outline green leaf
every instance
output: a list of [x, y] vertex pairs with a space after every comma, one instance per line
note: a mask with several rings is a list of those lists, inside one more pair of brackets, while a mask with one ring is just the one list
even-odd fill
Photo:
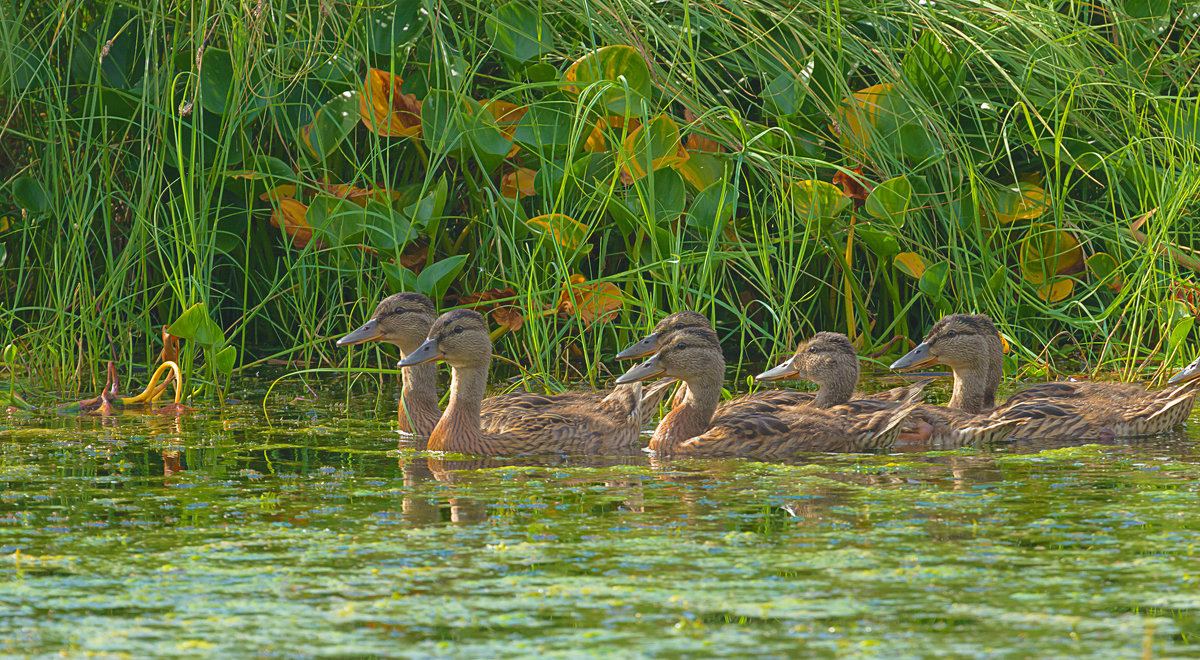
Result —
[[1001, 265], [987, 281], [987, 287], [989, 292], [997, 296], [1004, 292], [1008, 283], [1008, 274], [1009, 270], [1007, 266]]
[[895, 255], [894, 265], [899, 270], [909, 277], [916, 279], [920, 279], [929, 268], [930, 264], [925, 258], [918, 254], [913, 252], [902, 252]]
[[627, 192], [625, 202], [628, 207], [637, 213], [642, 214], [653, 224], [663, 227], [677, 219], [685, 211], [686, 199], [686, 186], [681, 176], [675, 170], [665, 167], [656, 170], [630, 187]]
[[432, 90], [423, 103], [421, 111], [422, 125], [422, 140], [431, 152], [440, 153], [452, 153], [461, 148], [464, 134], [472, 126], [471, 105], [463, 98], [454, 92], [443, 90]]
[[798, 218], [810, 226], [816, 226], [822, 231], [827, 231], [832, 224], [832, 220], [851, 204], [851, 200], [843, 195], [840, 189], [827, 182], [816, 180], [795, 181], [790, 188], [793, 211]]
[[236, 364], [237, 352], [235, 346], [227, 346], [215, 353], [214, 360], [215, 366], [220, 373], [227, 375], [231, 373]]
[[762, 91], [762, 96], [768, 111], [776, 115], [790, 115], [800, 112], [807, 95], [807, 89], [802, 83], [802, 79], [809, 75], [787, 71], [775, 77]]
[[413, 229], [411, 224], [400, 211], [395, 210], [391, 205], [384, 204], [378, 201], [372, 200], [366, 206], [364, 210], [365, 231], [368, 243], [382, 253], [394, 255], [402, 251], [409, 241], [417, 237], [418, 233]]
[[1120, 269], [1118, 263], [1111, 255], [1102, 252], [1098, 252], [1087, 258], [1086, 263], [1087, 268], [1097, 277], [1100, 283], [1114, 289], [1120, 285]]
[[403, 212], [414, 228], [432, 237], [436, 232], [443, 214], [448, 191], [445, 178], [441, 177], [429, 192], [417, 201], [403, 208]]
[[312, 228], [314, 235], [332, 247], [362, 244], [365, 235], [367, 224], [365, 210], [352, 202], [342, 198], [321, 194], [314, 198], [308, 208], [305, 219]]
[[13, 196], [20, 207], [32, 214], [38, 214], [47, 211], [50, 207], [49, 196], [44, 186], [39, 180], [29, 176], [23, 176], [13, 181]]
[[719, 235], [725, 224], [732, 218], [738, 202], [738, 188], [726, 181], [722, 180], [712, 184], [697, 195], [690, 208], [687, 220], [688, 225], [696, 227], [704, 236]]
[[456, 255], [428, 265], [417, 275], [416, 286], [418, 291], [427, 295], [436, 302], [442, 300], [446, 290], [465, 265], [467, 259], [467, 255]]
[[516, 1], [499, 6], [487, 19], [485, 27], [487, 35], [496, 49], [518, 62], [524, 62], [544, 54], [552, 52], [555, 44], [555, 32], [541, 12], [537, 11], [524, 2]]
[[1175, 350], [1191, 331], [1195, 324], [1195, 317], [1190, 314], [1176, 322], [1170, 333], [1168, 342], [1167, 355], [1172, 354]]
[[421, 0], [401, 0], [390, 6], [382, 6], [370, 12], [366, 19], [368, 23], [369, 45], [372, 51], [385, 55], [393, 54], [397, 48], [411, 42], [423, 32], [427, 21], [424, 15], [419, 12], [422, 6]]
[[577, 96], [582, 95], [588, 87], [597, 84], [602, 94], [601, 103], [608, 112], [620, 116], [641, 114], [640, 101], [649, 99], [653, 92], [649, 69], [641, 54], [633, 47], [622, 45], [613, 45], [601, 48], [581, 58], [568, 68], [563, 77], [567, 93]]
[[392, 262], [388, 262], [381, 264], [387, 286], [390, 293], [409, 292], [419, 292], [417, 281], [417, 275], [410, 270]]
[[220, 328], [209, 316], [205, 303], [199, 301], [187, 309], [166, 329], [169, 334], [185, 339], [193, 340], [200, 344], [208, 346], [220, 345], [225, 343], [225, 338]]
[[935, 31], [925, 30], [906, 53], [901, 65], [902, 75], [930, 104], [955, 100], [963, 78], [964, 69], [962, 57], [955, 52], [944, 38]]
[[579, 134], [587, 131], [574, 131], [574, 121], [572, 108], [568, 103], [546, 101], [532, 105], [516, 126], [513, 136], [514, 142], [544, 159], [551, 159], [560, 156], [572, 146], [573, 141], [577, 142], [586, 136]]
[[900, 252], [899, 242], [892, 234], [887, 231], [859, 225], [855, 227], [856, 234], [860, 239], [877, 258], [884, 260], [894, 256]]
[[357, 93], [347, 91], [336, 96], [320, 109], [307, 129], [307, 136], [301, 136], [309, 152], [323, 160], [336, 150], [358, 123], [360, 116], [358, 106]]
[[905, 226], [907, 215], [911, 205], [912, 187], [909, 181], [903, 175], [885, 181], [879, 185], [869, 194], [864, 207], [870, 215], [875, 218], [889, 221], [894, 227], [901, 228]]
[[941, 261], [928, 267], [921, 276], [918, 282], [918, 289], [927, 296], [934, 299], [941, 298], [946, 284], [948, 280], [950, 263], [947, 261]]
[[228, 105], [234, 75], [232, 63], [229, 52], [225, 50], [216, 48], [207, 48], [204, 53], [200, 74], [200, 101], [203, 108], [208, 111], [218, 115], [223, 115]]

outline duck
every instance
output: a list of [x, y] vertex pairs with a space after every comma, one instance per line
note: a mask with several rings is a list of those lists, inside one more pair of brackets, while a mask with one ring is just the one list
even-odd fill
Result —
[[[422, 293], [402, 292], [387, 297], [380, 301], [370, 319], [361, 326], [337, 340], [336, 345], [342, 347], [379, 341], [396, 346], [402, 358], [412, 353], [424, 342], [437, 315], [433, 302]], [[406, 433], [427, 438], [442, 415], [436, 386], [438, 373], [436, 364], [430, 363], [401, 371], [402, 387], [399, 414], [399, 429]]]
[[[689, 329], [709, 333], [711, 341], [719, 344], [715, 329], [707, 317], [693, 310], [684, 310], [669, 315], [657, 323], [651, 332], [616, 354], [615, 360], [643, 359], [655, 354], [674, 333]], [[813, 404], [815, 395], [809, 392], [781, 389], [764, 389], [748, 393], [720, 404], [719, 411], [726, 412], [740, 410], [746, 412], [769, 411], [779, 407], [808, 406]], [[899, 387], [867, 395], [865, 398], [896, 402], [905, 400], [912, 394], [907, 387]], [[680, 406], [686, 396], [686, 383], [679, 385], [671, 407]], [[856, 394], [854, 398], [864, 398]]]
[[438, 317], [430, 328], [426, 341], [402, 359], [397, 365], [404, 369], [445, 361], [452, 371], [449, 404], [430, 434], [427, 447], [431, 451], [487, 456], [509, 456], [527, 454], [622, 454], [640, 451], [643, 407], [655, 407], [665, 391], [665, 385], [645, 397], [641, 383], [618, 385], [595, 405], [574, 404], [535, 409], [525, 409], [495, 430], [485, 430], [481, 424], [481, 413], [491, 360], [492, 344], [485, 318], [474, 310], [460, 309], [447, 312]]
[[861, 452], [890, 447], [895, 440], [907, 415], [919, 403], [916, 399], [903, 402], [864, 401], [859, 405], [835, 405], [825, 408], [809, 406], [773, 406], [760, 402], [753, 406], [737, 406], [718, 411], [725, 361], [712, 328], [693, 328], [674, 330], [661, 344], [656, 353], [618, 378], [617, 384], [631, 383], [663, 376], [677, 378], [687, 384], [682, 403], [672, 407], [659, 423], [650, 440], [649, 449], [658, 456], [721, 457], [747, 457], [768, 460], [787, 460], [802, 452]]
[[1138, 384], [1089, 382], [1052, 382], [1035, 385], [1011, 395], [1003, 404], [997, 405], [996, 394], [1003, 372], [1003, 343], [993, 321], [985, 314], [950, 314], [933, 325], [921, 343], [890, 366], [895, 370], [908, 370], [936, 364], [950, 366], [955, 382], [947, 408], [971, 413], [981, 413], [991, 411], [1024, 413], [1031, 418], [1011, 435], [1016, 438], [1039, 439], [1102, 439], [1150, 435], [1168, 431], [1183, 423], [1192, 410], [1200, 368], [1190, 373], [1186, 368], [1172, 379], [1174, 387], [1150, 392]]
[[[434, 303], [425, 295], [413, 292], [402, 292], [385, 297], [379, 302], [370, 320], [358, 328], [337, 340], [336, 345], [342, 347], [379, 341], [396, 346], [402, 359], [417, 349], [428, 337], [437, 315]], [[481, 405], [481, 422], [483, 430], [499, 432], [526, 415], [558, 409], [588, 408], [598, 406], [607, 394], [590, 391], [576, 391], [550, 395], [519, 391], [514, 391], [486, 398]], [[399, 411], [399, 428], [402, 432], [427, 439], [442, 415], [437, 387], [438, 368], [434, 362], [401, 370], [402, 390]], [[639, 406], [641, 426], [648, 426], [657, 410], [657, 399], [654, 405]], [[652, 395], [668, 385], [664, 383], [650, 390]]]
[[[755, 376], [758, 381], [771, 382], [787, 379], [799, 379], [813, 381], [820, 387], [811, 405], [818, 408], [830, 408], [834, 406], [856, 406], [868, 411], [878, 408], [877, 399], [853, 399], [860, 375], [858, 355], [848, 337], [838, 332], [818, 332], [798, 346], [793, 356], [779, 365]], [[909, 442], [932, 443], [942, 447], [951, 446], [955, 447], [1003, 441], [1029, 419], [1015, 410], [1008, 415], [979, 415], [922, 404], [912, 410], [900, 437]], [[927, 379], [915, 384], [889, 392], [909, 390], [914, 387], [922, 388], [933, 379]]]

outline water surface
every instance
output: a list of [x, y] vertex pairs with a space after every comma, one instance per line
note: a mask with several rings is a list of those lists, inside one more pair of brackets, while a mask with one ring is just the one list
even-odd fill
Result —
[[250, 383], [241, 403], [177, 420], [127, 414], [116, 419], [13, 413], [0, 422], [0, 652], [17, 655], [346, 657], [519, 656], [809, 656], [849, 658], [1200, 657], [1200, 481], [1197, 427], [1147, 441], [1051, 448], [1018, 444], [970, 450], [875, 455], [818, 455], [792, 466], [734, 460], [652, 463], [647, 458], [454, 461], [401, 449], [386, 405], [366, 396], [345, 402], [333, 386], [272, 397], [265, 417], [260, 384]]

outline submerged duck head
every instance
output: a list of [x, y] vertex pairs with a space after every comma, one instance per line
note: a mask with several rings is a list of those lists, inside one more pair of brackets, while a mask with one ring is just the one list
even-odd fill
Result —
[[616, 380], [617, 384], [631, 383], [661, 376], [676, 378], [687, 381], [715, 373], [723, 376], [724, 360], [712, 329], [685, 328], [678, 331], [673, 331], [656, 353], [642, 363], [630, 369]]
[[377, 341], [393, 344], [406, 354], [416, 349], [426, 338], [437, 315], [433, 303], [427, 296], [417, 293], [404, 292], [392, 295], [382, 300], [369, 321], [337, 341], [337, 346], [347, 346]]
[[620, 360], [645, 358], [658, 352], [673, 333], [690, 328], [705, 330], [715, 333], [708, 318], [698, 312], [687, 310], [674, 313], [664, 318], [656, 325], [651, 333], [616, 354], [615, 359]]
[[444, 361], [454, 368], [487, 368], [490, 364], [492, 344], [487, 324], [483, 316], [474, 310], [459, 309], [450, 311], [438, 317], [429, 330], [427, 340], [398, 363], [398, 367], [409, 367], [433, 361]]
[[859, 376], [859, 363], [857, 354], [849, 339], [844, 334], [831, 332], [819, 332], [799, 346], [793, 356], [779, 365], [756, 376], [756, 380], [769, 382], [786, 379], [799, 379], [811, 381], [819, 385], [847, 383], [856, 384]]
[[993, 361], [1003, 357], [1003, 346], [997, 329], [987, 315], [953, 314], [944, 317], [934, 324], [923, 341], [907, 354], [894, 362], [890, 368], [894, 370], [907, 370], [939, 364], [948, 366], [955, 370], [988, 369]]

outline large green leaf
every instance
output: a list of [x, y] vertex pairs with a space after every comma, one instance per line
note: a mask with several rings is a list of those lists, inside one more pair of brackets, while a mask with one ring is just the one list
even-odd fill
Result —
[[48, 193], [40, 180], [30, 176], [17, 177], [13, 182], [13, 195], [15, 200], [21, 208], [32, 214], [42, 213], [50, 209], [50, 201]]
[[462, 146], [463, 136], [474, 124], [470, 102], [454, 92], [445, 90], [432, 90], [426, 98], [421, 109], [422, 127], [422, 138], [427, 148], [433, 153], [456, 153]]
[[225, 337], [221, 329], [209, 316], [205, 303], [199, 301], [183, 312], [166, 330], [168, 334], [184, 339], [193, 340], [202, 345], [209, 346], [219, 346], [225, 344]]
[[817, 180], [794, 181], [790, 188], [792, 208], [797, 218], [809, 226], [818, 228], [822, 231], [828, 230], [835, 218], [851, 204], [851, 200], [843, 195], [841, 190], [829, 183]]
[[467, 255], [449, 257], [428, 265], [417, 275], [416, 282], [417, 290], [428, 295], [433, 301], [441, 301], [447, 289], [462, 269], [467, 259]]
[[331, 247], [337, 247], [360, 244], [364, 241], [367, 228], [366, 212], [363, 207], [342, 198], [321, 194], [314, 198], [308, 208], [305, 219], [312, 228], [313, 233]]
[[336, 96], [322, 107], [314, 117], [312, 122], [302, 130], [302, 138], [310, 153], [323, 160], [336, 150], [358, 123], [360, 118], [357, 95], [348, 91]]
[[200, 101], [203, 108], [208, 111], [218, 115], [224, 115], [229, 102], [230, 93], [234, 77], [232, 62], [228, 51], [217, 48], [210, 48], [205, 50], [200, 75]]
[[518, 62], [523, 62], [553, 51], [555, 43], [555, 32], [542, 13], [525, 2], [513, 1], [498, 7], [487, 19], [485, 28], [488, 36], [495, 48]]
[[553, 158], [561, 156], [573, 143], [582, 140], [581, 131], [574, 130], [574, 120], [571, 105], [559, 101], [545, 101], [532, 105], [516, 126], [512, 138], [519, 146], [545, 158]]
[[911, 205], [912, 187], [909, 181], [902, 175], [888, 180], [875, 187], [866, 200], [865, 207], [868, 213], [875, 218], [888, 221], [893, 227], [900, 228], [904, 227], [909, 209]]
[[409, 242], [418, 235], [407, 218], [390, 205], [373, 200], [367, 203], [364, 212], [365, 229], [367, 241], [383, 254], [395, 255], [404, 249]]
[[237, 351], [234, 346], [226, 346], [215, 353], [214, 362], [217, 369], [220, 373], [227, 375], [231, 373], [236, 365]]
[[689, 210], [687, 221], [689, 225], [698, 228], [706, 237], [715, 234], [720, 234], [725, 224], [732, 218], [738, 202], [738, 188], [726, 180], [721, 180], [714, 183], [699, 193], [694, 200]]
[[860, 239], [877, 258], [886, 259], [896, 255], [901, 251], [898, 240], [890, 231], [864, 226], [856, 226], [855, 231]]
[[427, 22], [424, 14], [420, 13], [422, 5], [421, 0], [401, 0], [378, 7], [367, 15], [369, 40], [369, 46], [374, 52], [386, 55], [394, 53], [397, 48], [411, 42], [421, 34]]
[[952, 45], [946, 38], [933, 30], [925, 30], [908, 50], [901, 64], [901, 72], [911, 85], [931, 103], [944, 103], [957, 97], [962, 82], [964, 69], [962, 57], [953, 50]]
[[649, 99], [653, 91], [649, 69], [640, 52], [630, 46], [614, 45], [601, 48], [586, 55], [571, 65], [564, 74], [563, 81], [567, 84], [566, 91], [577, 96], [583, 94], [586, 88], [597, 84], [602, 90], [602, 104], [607, 111], [620, 116], [640, 114], [640, 101]]

